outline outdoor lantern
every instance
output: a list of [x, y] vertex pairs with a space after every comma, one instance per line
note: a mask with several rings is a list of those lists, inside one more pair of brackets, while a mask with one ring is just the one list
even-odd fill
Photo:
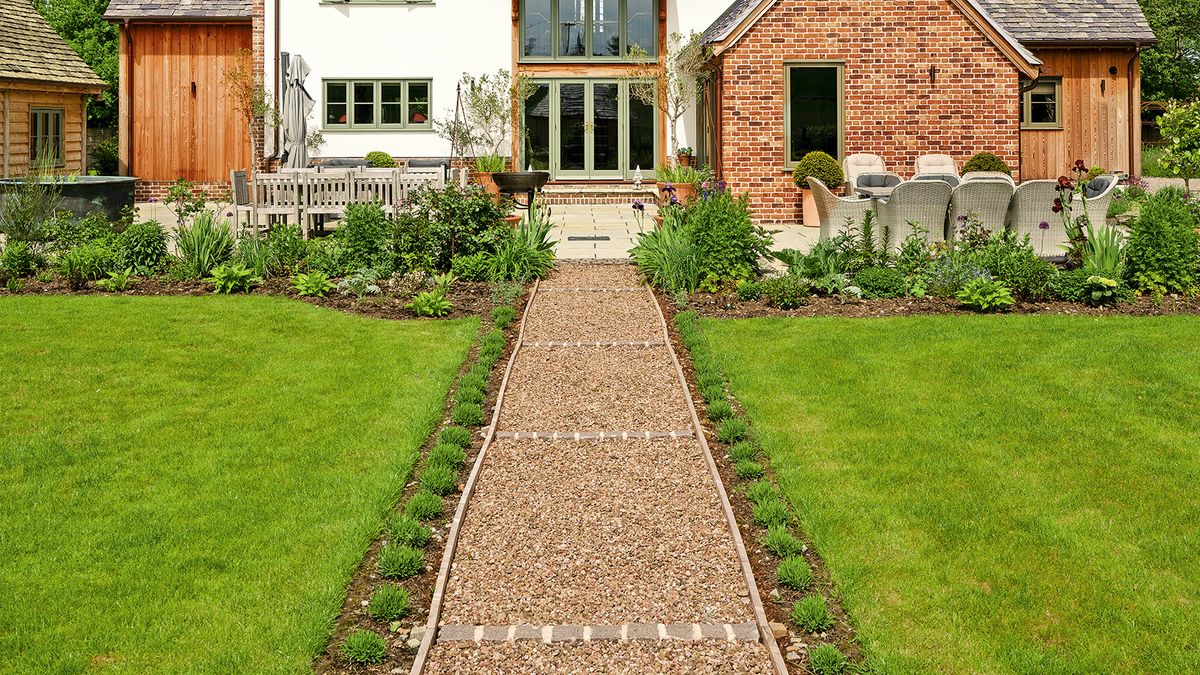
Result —
[[642, 171], [639, 164], [635, 169], [634, 176], [634, 188], [639, 191], [642, 187], [643, 181], [643, 176]]

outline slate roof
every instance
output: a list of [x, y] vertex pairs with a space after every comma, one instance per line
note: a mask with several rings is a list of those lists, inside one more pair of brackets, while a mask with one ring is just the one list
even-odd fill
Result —
[[180, 20], [249, 19], [253, 17], [251, 0], [111, 0], [105, 15], [106, 20]]
[[31, 0], [0, 0], [0, 78], [82, 86], [97, 92], [107, 86], [84, 62], [66, 42], [45, 20], [32, 5]]
[[[1075, 0], [1060, 3], [1049, 0], [971, 0], [996, 26], [1023, 44], [1085, 42], [1145, 43], [1154, 41], [1154, 35], [1147, 23], [1136, 0]], [[725, 40], [749, 14], [765, 0], [735, 0], [726, 10], [704, 33], [704, 42], [711, 44]]]

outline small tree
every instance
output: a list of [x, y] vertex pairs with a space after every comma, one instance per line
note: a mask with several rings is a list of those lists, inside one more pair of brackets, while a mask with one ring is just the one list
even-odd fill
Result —
[[507, 70], [501, 69], [493, 73], [486, 73], [477, 77], [465, 72], [459, 83], [461, 99], [461, 113], [449, 121], [435, 121], [435, 128], [438, 134], [451, 142], [453, 155], [469, 151], [474, 157], [501, 156], [505, 147], [510, 143], [512, 125], [517, 112], [515, 101], [522, 98], [522, 78], [514, 89], [511, 73]]
[[671, 34], [667, 46], [666, 63], [661, 65], [650, 59], [648, 54], [638, 46], [631, 49], [631, 57], [644, 63], [624, 78], [629, 82], [631, 96], [644, 104], [654, 106], [665, 113], [669, 124], [671, 156], [675, 156], [679, 148], [677, 130], [678, 122], [689, 109], [698, 102], [710, 75], [709, 62], [710, 50], [704, 46], [700, 34], [693, 32], [686, 36], [677, 32]]
[[1200, 178], [1200, 101], [1189, 103], [1173, 103], [1168, 109], [1166, 113], [1157, 119], [1163, 137], [1166, 142], [1165, 151], [1160, 158], [1160, 164], [1174, 175], [1184, 178], [1185, 188], [1190, 191], [1190, 180]]
[[281, 116], [274, 106], [273, 100], [269, 92], [256, 82], [252, 53], [249, 49], [240, 49], [236, 52], [232, 65], [223, 70], [223, 77], [236, 111], [246, 121], [250, 136], [251, 149], [253, 154], [255, 139], [264, 138], [267, 128], [276, 128], [282, 124]]

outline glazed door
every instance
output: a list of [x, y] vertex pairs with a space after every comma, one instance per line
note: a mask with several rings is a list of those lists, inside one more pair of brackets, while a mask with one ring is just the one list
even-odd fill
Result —
[[652, 172], [656, 125], [653, 116], [629, 98], [627, 88], [616, 80], [589, 80], [540, 81], [533, 85], [532, 95], [525, 101], [523, 120], [523, 163], [536, 169], [548, 168], [554, 179], [580, 180], [597, 179], [618, 180], [632, 176], [634, 158], [643, 171]]

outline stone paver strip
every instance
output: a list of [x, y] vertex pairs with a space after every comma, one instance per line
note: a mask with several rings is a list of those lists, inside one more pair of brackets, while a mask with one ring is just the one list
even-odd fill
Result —
[[429, 674], [468, 673], [510, 674], [629, 673], [671, 675], [696, 674], [725, 674], [765, 675], [772, 672], [766, 646], [756, 642], [701, 641], [697, 642], [601, 641], [586, 641], [547, 644], [538, 642], [458, 643], [438, 644], [431, 653], [430, 663], [424, 671]]
[[576, 625], [558, 626], [481, 626], [452, 624], [439, 627], [437, 639], [439, 643], [464, 641], [485, 642], [510, 642], [524, 640], [535, 640], [549, 643], [600, 640], [680, 640], [685, 641], [716, 640], [758, 642], [758, 627], [753, 621], [740, 624], [636, 624], [581, 626]]
[[441, 619], [444, 624], [496, 625], [519, 624], [570, 625], [638, 623], [742, 623], [753, 621], [732, 540], [695, 440], [620, 441], [600, 442], [499, 440], [492, 445], [462, 528]]
[[528, 431], [524, 432], [496, 432], [495, 439], [560, 440], [585, 441], [589, 440], [610, 441], [638, 440], [677, 439], [695, 438], [695, 433], [691, 430], [661, 431], [616, 431], [582, 432], [557, 431], [549, 432]]
[[499, 431], [572, 431], [647, 430], [664, 431], [686, 429], [691, 425], [684, 394], [665, 349], [633, 347], [584, 347], [568, 349], [523, 349], [512, 370], [499, 420]]
[[559, 341], [625, 341], [644, 342], [654, 340], [662, 342], [664, 337], [657, 311], [643, 297], [617, 292], [564, 292], [543, 294], [537, 297], [530, 308], [525, 339], [529, 342]]

